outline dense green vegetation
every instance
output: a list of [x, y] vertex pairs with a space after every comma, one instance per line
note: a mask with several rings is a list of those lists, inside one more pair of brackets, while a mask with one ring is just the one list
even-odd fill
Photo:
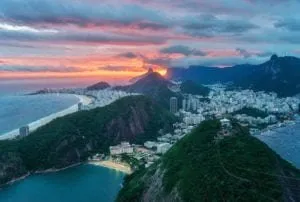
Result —
[[[159, 129], [169, 130], [175, 120], [174, 116], [151, 100], [143, 96], [133, 96], [123, 98], [105, 107], [95, 109], [88, 111], [81, 111], [55, 120], [37, 130], [28, 136], [19, 140], [5, 141], [0, 141], [0, 159], [8, 153], [13, 154], [12, 158], [19, 158], [27, 171], [33, 171], [51, 168], [59, 168], [63, 167], [86, 160], [92, 154], [97, 152], [106, 153], [110, 145], [115, 145], [125, 140], [134, 143], [142, 143], [147, 140], [155, 139], [158, 135]], [[11, 162], [11, 159], [4, 159], [0, 164], [0, 172], [1, 174], [1, 164], [5, 165], [6, 162]], [[2, 179], [0, 175], [0, 183]]]
[[245, 107], [233, 113], [234, 115], [237, 114], [244, 114], [252, 117], [259, 118], [257, 117], [264, 118], [268, 116], [268, 113], [258, 109], [250, 107]]
[[125, 176], [123, 185], [124, 184], [125, 185], [120, 191], [118, 195], [117, 201], [127, 202], [136, 202], [141, 201], [142, 196], [145, 189], [145, 182], [141, 179], [143, 179], [146, 173], [146, 169], [144, 168], [143, 168], [136, 171], [130, 175]]
[[[220, 125], [218, 121], [206, 121], [170, 149], [162, 158], [161, 162], [147, 170], [141, 171], [129, 177], [125, 180], [124, 187], [121, 191], [118, 197], [118, 201], [141, 201], [144, 193], [146, 193], [153, 182], [153, 173], [157, 170], [162, 170], [163, 176], [163, 186], [160, 193], [150, 193], [153, 194], [162, 194], [166, 196], [178, 193], [182, 201], [269, 201], [282, 201], [284, 196], [282, 185], [280, 179], [277, 175], [284, 175], [292, 177], [299, 177], [299, 171], [283, 160], [266, 145], [248, 134], [248, 130], [234, 123], [233, 136], [227, 137], [223, 140], [215, 141], [214, 138], [220, 129]], [[298, 191], [291, 188], [291, 192]]]
[[206, 96], [209, 94], [210, 90], [210, 89], [200, 84], [196, 84], [196, 83], [190, 80], [186, 81], [184, 81], [181, 85], [181, 92], [187, 94], [199, 95]]

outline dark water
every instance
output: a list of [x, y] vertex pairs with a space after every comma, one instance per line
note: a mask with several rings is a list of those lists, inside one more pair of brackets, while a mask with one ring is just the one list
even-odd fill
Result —
[[283, 128], [279, 128], [275, 130], [266, 132], [256, 136], [258, 138], [264, 142], [271, 148], [275, 151], [283, 158], [291, 163], [295, 166], [300, 169], [300, 118], [298, 117], [295, 125], [288, 126]]
[[67, 169], [59, 172], [35, 175], [29, 177], [10, 186], [4, 187], [0, 192], [0, 202], [74, 202], [113, 202], [120, 189], [124, 174], [120, 172], [106, 168], [90, 165], [83, 165], [76, 167]]
[[72, 95], [65, 95], [59, 94], [61, 95], [36, 95], [32, 96], [12, 95], [0, 95], [0, 136], [6, 133], [37, 120], [38, 120], [51, 114], [65, 109], [77, 103], [79, 99]]

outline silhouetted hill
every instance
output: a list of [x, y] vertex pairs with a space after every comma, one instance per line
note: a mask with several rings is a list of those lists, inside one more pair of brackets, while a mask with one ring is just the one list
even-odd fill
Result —
[[269, 92], [276, 92], [280, 96], [291, 96], [300, 93], [300, 59], [295, 57], [278, 57], [274, 54], [269, 61], [259, 65], [249, 65], [247, 64], [224, 68], [211, 67], [193, 66], [187, 69], [179, 68], [169, 68], [167, 74], [167, 78], [175, 80], [183, 80], [181, 81], [191, 80], [197, 83], [206, 84], [210, 84], [219, 82], [223, 83], [232, 82], [235, 86], [257, 90], [261, 90]]
[[178, 142], [156, 163], [146, 169], [142, 169], [125, 178], [124, 186], [119, 193], [117, 201], [122, 202], [139, 202], [156, 201], [156, 202], [215, 201], [300, 201], [300, 195], [299, 191], [300, 185], [299, 180], [294, 180], [300, 176], [300, 171], [281, 158], [265, 144], [250, 135], [246, 129], [235, 123], [233, 125], [233, 135], [220, 140], [216, 141], [215, 137], [220, 129], [220, 122], [212, 120], [203, 122], [188, 135]]
[[209, 94], [210, 90], [210, 89], [200, 84], [198, 84], [190, 80], [186, 81], [185, 81], [181, 84], [180, 88], [182, 93], [197, 95], [207, 96]]
[[130, 79], [129, 81], [132, 83], [134, 83], [143, 78], [144, 78], [150, 74], [152, 74], [154, 72], [152, 68], [149, 68], [147, 73], [144, 74]]
[[220, 82], [222, 83], [233, 82], [236, 78], [237, 76], [244, 77], [248, 76], [254, 70], [252, 69], [253, 65], [241, 65], [230, 67], [223, 68], [215, 67], [211, 67], [199, 66], [193, 65], [186, 69], [182, 68], [168, 68], [166, 76], [166, 78], [174, 80], [178, 80], [185, 81], [190, 80], [195, 82], [199, 84], [212, 84]]
[[295, 57], [277, 57], [275, 54], [270, 60], [254, 68], [252, 73], [246, 78], [242, 79], [236, 81], [236, 85], [241, 86], [245, 88], [250, 88], [256, 90], [270, 91], [275, 92], [280, 96], [292, 96], [296, 94], [300, 93], [300, 59]]
[[99, 82], [97, 83], [87, 87], [86, 89], [89, 90], [103, 90], [110, 87], [110, 85], [108, 83], [104, 82]]
[[169, 87], [172, 83], [156, 72], [153, 72], [140, 79], [133, 84], [126, 86], [122, 86], [116, 87], [116, 89], [123, 90], [128, 91], [126, 92], [140, 93], [145, 95], [155, 100], [160, 104], [166, 108], [169, 109], [169, 101], [171, 97], [178, 97], [180, 100], [180, 95], [177, 94], [170, 90]]

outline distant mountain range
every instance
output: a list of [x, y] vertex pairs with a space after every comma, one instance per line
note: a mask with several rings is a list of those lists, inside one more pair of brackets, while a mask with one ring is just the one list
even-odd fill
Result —
[[200, 84], [211, 84], [219, 82], [224, 83], [232, 83], [235, 87], [249, 88], [255, 90], [261, 90], [269, 92], [276, 92], [280, 96], [291, 96], [300, 93], [300, 59], [295, 57], [280, 57], [273, 55], [270, 60], [262, 64], [256, 65], [245, 64], [224, 68], [213, 67], [197, 66], [191, 66], [187, 69], [181, 68], [169, 68], [166, 76], [168, 79], [185, 81], [190, 80]]

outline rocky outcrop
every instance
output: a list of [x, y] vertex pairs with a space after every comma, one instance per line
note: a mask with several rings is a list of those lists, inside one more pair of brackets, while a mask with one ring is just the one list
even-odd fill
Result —
[[28, 171], [27, 170], [25, 167], [23, 162], [19, 154], [15, 152], [2, 152], [4, 153], [0, 153], [0, 185], [8, 182], [12, 180], [12, 179], [16, 179], [21, 177], [27, 174]]

